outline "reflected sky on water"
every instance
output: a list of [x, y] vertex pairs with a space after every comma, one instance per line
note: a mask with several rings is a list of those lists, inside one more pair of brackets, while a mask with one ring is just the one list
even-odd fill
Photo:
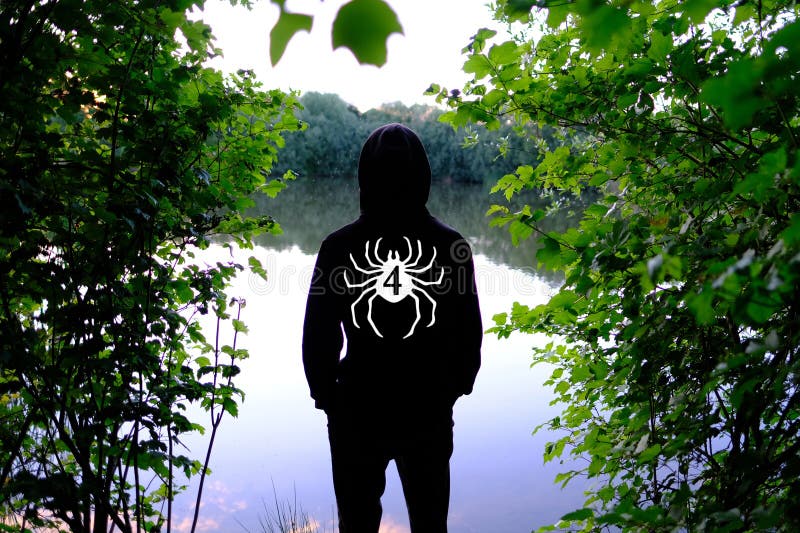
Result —
[[[259, 243], [269, 248], [282, 249], [296, 247], [308, 254], [315, 254], [322, 239], [330, 232], [354, 220], [359, 214], [359, 194], [356, 180], [322, 179], [300, 179], [288, 183], [288, 187], [275, 198], [261, 196], [256, 199], [257, 207], [250, 212], [255, 215], [271, 214], [285, 230], [282, 236], [265, 235], [258, 238]], [[471, 183], [448, 183], [433, 181], [427, 207], [432, 214], [456, 229], [468, 239], [476, 254], [481, 254], [500, 264], [531, 270], [535, 263], [536, 243], [527, 240], [523, 246], [514, 247], [505, 227], [492, 227], [486, 213], [492, 204], [506, 205], [514, 211], [525, 201], [534, 208], [543, 207], [543, 202], [530, 192], [521, 192], [511, 204], [499, 193], [489, 194], [490, 186]], [[551, 216], [540, 222], [545, 231], [563, 229], [566, 218]], [[550, 272], [539, 272], [538, 276], [555, 281], [560, 278]]]
[[[282, 197], [270, 212], [280, 221], [286, 234], [265, 239], [252, 253], [263, 262], [270, 276], [267, 282], [248, 274], [239, 277], [229, 294], [248, 300], [242, 316], [251, 332], [239, 342], [250, 351], [250, 359], [242, 363], [237, 385], [247, 393], [237, 418], [224, 418], [216, 442], [200, 515], [201, 531], [262, 531], [258, 521], [265, 516], [264, 505], [274, 510], [274, 499], [295, 501], [327, 531], [333, 531], [335, 510], [324, 412], [315, 410], [303, 374], [300, 350], [303, 314], [317, 247], [326, 233], [357, 216], [356, 192], [321, 188], [301, 199]], [[541, 385], [549, 373], [547, 367], [530, 367], [531, 347], [549, 342], [544, 336], [519, 335], [501, 341], [489, 334], [484, 337], [483, 362], [473, 393], [459, 400], [455, 408], [455, 450], [451, 461], [452, 479], [450, 533], [525, 532], [555, 520], [567, 512], [582, 507], [582, 487], [578, 484], [562, 490], [552, 480], [562, 465], [542, 462], [544, 444], [556, 436], [543, 433], [531, 436], [533, 428], [557, 413], [550, 405], [551, 393]], [[485, 328], [490, 326], [492, 315], [509, 310], [515, 300], [531, 305], [545, 302], [557, 282], [540, 276], [525, 264], [528, 251], [504, 247], [508, 237], [498, 228], [488, 228], [484, 213], [489, 202], [485, 192], [478, 188], [467, 195], [441, 193], [432, 192], [431, 211], [466, 235], [475, 249], [476, 276]], [[400, 483], [392, 463], [387, 472], [382, 533], [408, 532], [408, 523]], [[194, 497], [179, 497], [174, 510], [180, 517], [176, 531], [187, 531]], [[203, 257], [210, 262], [231, 257], [229, 248], [216, 244]], [[194, 436], [186, 442], [197, 456], [201, 455], [208, 437]], [[247, 251], [235, 251], [237, 259], [246, 264]]]

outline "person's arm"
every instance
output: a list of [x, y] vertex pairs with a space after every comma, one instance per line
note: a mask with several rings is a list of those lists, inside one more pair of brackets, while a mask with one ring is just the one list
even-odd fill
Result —
[[470, 248], [466, 246], [467, 257], [459, 267], [461, 271], [459, 275], [458, 305], [454, 308], [458, 309], [459, 315], [456, 321], [460, 333], [456, 337], [458, 360], [455, 396], [471, 394], [481, 362], [481, 349], [483, 334], [483, 330], [475, 279], [474, 265]]
[[304, 369], [312, 397], [316, 407], [327, 411], [332, 404], [337, 376], [337, 369], [343, 342], [343, 337], [337, 303], [337, 298], [332, 286], [332, 273], [334, 268], [326, 242], [322, 243], [318, 256], [308, 296], [304, 323], [302, 347]]

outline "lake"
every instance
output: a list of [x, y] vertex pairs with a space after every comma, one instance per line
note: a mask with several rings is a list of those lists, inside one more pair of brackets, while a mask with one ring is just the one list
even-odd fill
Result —
[[[237, 385], [247, 393], [237, 418], [224, 418], [217, 436], [200, 514], [200, 531], [263, 532], [260, 523], [279, 501], [295, 503], [324, 531], [335, 531], [335, 501], [331, 479], [325, 415], [314, 409], [304, 377], [300, 349], [305, 300], [319, 244], [327, 233], [352, 220], [359, 214], [356, 184], [337, 181], [296, 181], [276, 199], [260, 199], [257, 212], [274, 215], [284, 229], [283, 235], [261, 237], [254, 251], [233, 251], [244, 264], [248, 255], [259, 257], [270, 275], [267, 282], [250, 275], [239, 276], [229, 294], [247, 299], [242, 315], [250, 330], [240, 341], [240, 347], [249, 348], [250, 358], [242, 363]], [[545, 367], [530, 367], [532, 347], [549, 342], [544, 336], [518, 335], [502, 340], [487, 334], [484, 339], [483, 363], [472, 394], [461, 398], [455, 406], [455, 449], [451, 462], [452, 487], [449, 526], [450, 533], [527, 533], [583, 505], [582, 487], [577, 483], [561, 490], [552, 480], [564, 466], [542, 461], [544, 444], [555, 437], [543, 432], [532, 437], [532, 429], [558, 412], [549, 403], [553, 395], [541, 385], [550, 372]], [[474, 248], [477, 281], [484, 326], [489, 327], [495, 314], [509, 310], [515, 300], [531, 305], [545, 302], [560, 282], [554, 275], [533, 270], [535, 249], [529, 242], [513, 248], [505, 230], [489, 227], [485, 213], [491, 201], [484, 186], [434, 184], [428, 206], [432, 213], [462, 232]], [[394, 465], [389, 464], [381, 533], [409, 532], [402, 490]], [[193, 507], [194, 490], [176, 500], [177, 531], [188, 531]], [[221, 243], [204, 252], [203, 261], [229, 258], [232, 250]], [[186, 442], [196, 456], [202, 455], [207, 437], [194, 436]]]

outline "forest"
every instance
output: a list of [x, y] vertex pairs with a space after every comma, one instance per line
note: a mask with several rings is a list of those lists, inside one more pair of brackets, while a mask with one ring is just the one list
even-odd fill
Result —
[[310, 92], [299, 97], [301, 107], [296, 116], [308, 126], [303, 131], [285, 135], [286, 146], [281, 149], [278, 161], [271, 171], [277, 176], [281, 176], [289, 169], [299, 176], [322, 178], [354, 178], [361, 145], [371, 131], [386, 123], [397, 122], [408, 125], [424, 139], [431, 166], [433, 179], [448, 182], [462, 182], [489, 183], [500, 173], [505, 174], [512, 172], [521, 165], [536, 159], [537, 147], [513, 132], [510, 123], [489, 132], [482, 123], [456, 129], [438, 119], [445, 113], [440, 107], [422, 105], [406, 106], [401, 103], [386, 104], [362, 113], [336, 95]]
[[[544, 461], [570, 460], [555, 484], [589, 480], [584, 504], [541, 530], [600, 531], [796, 531], [800, 529], [800, 87], [800, 24], [796, 2], [780, 0], [496, 0], [486, 17], [514, 28], [510, 39], [479, 27], [464, 51], [463, 71], [472, 79], [463, 87], [430, 86], [435, 107], [390, 105], [360, 114], [332, 94], [289, 94], [267, 87], [248, 70], [227, 76], [205, 63], [217, 53], [210, 23], [186, 15], [204, 0], [4, 0], [0, 6], [0, 531], [169, 532], [174, 526], [173, 501], [188, 479], [200, 480], [192, 527], [195, 531], [213, 443], [225, 417], [236, 416], [244, 391], [236, 387], [241, 361], [249, 355], [238, 342], [249, 329], [240, 313], [246, 304], [226, 291], [238, 272], [268, 276], [258, 257], [201, 264], [194, 256], [223, 236], [248, 251], [258, 236], [280, 231], [271, 215], [247, 216], [260, 194], [278, 198], [292, 176], [350, 177], [358, 142], [375, 124], [396, 119], [417, 128], [428, 143], [437, 180], [487, 183], [508, 202], [487, 201], [491, 224], [505, 227], [514, 246], [534, 248], [536, 267], [550, 269], [565, 281], [545, 304], [519, 301], [489, 324], [492, 336], [544, 333], [553, 341], [533, 349], [532, 364], [546, 365], [559, 412], [536, 429], [549, 435]], [[333, 44], [349, 48], [360, 62], [379, 65], [386, 61], [386, 38], [398, 28], [390, 0], [349, 0], [331, 27]], [[280, 10], [268, 54], [274, 64], [296, 32], [310, 26], [314, 13], [292, 13], [282, 0], [271, 0]], [[589, 199], [568, 227], [553, 229], [545, 223], [566, 198]], [[187, 434], [199, 431], [209, 436], [209, 449], [191, 453], [180, 444]], [[202, 331], [198, 318], [212, 317], [217, 331]], [[189, 405], [203, 409], [203, 420], [189, 418]]]

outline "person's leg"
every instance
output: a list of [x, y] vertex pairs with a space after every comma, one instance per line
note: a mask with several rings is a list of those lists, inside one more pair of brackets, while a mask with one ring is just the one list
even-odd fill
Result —
[[339, 515], [339, 533], [378, 533], [382, 512], [380, 499], [385, 489], [385, 472], [389, 459], [381, 449], [374, 436], [355, 424], [331, 417], [328, 424], [334, 487]]
[[452, 421], [426, 430], [408, 442], [396, 456], [395, 460], [406, 500], [412, 533], [446, 533], [450, 491], [450, 478], [449, 461], [453, 451]]

